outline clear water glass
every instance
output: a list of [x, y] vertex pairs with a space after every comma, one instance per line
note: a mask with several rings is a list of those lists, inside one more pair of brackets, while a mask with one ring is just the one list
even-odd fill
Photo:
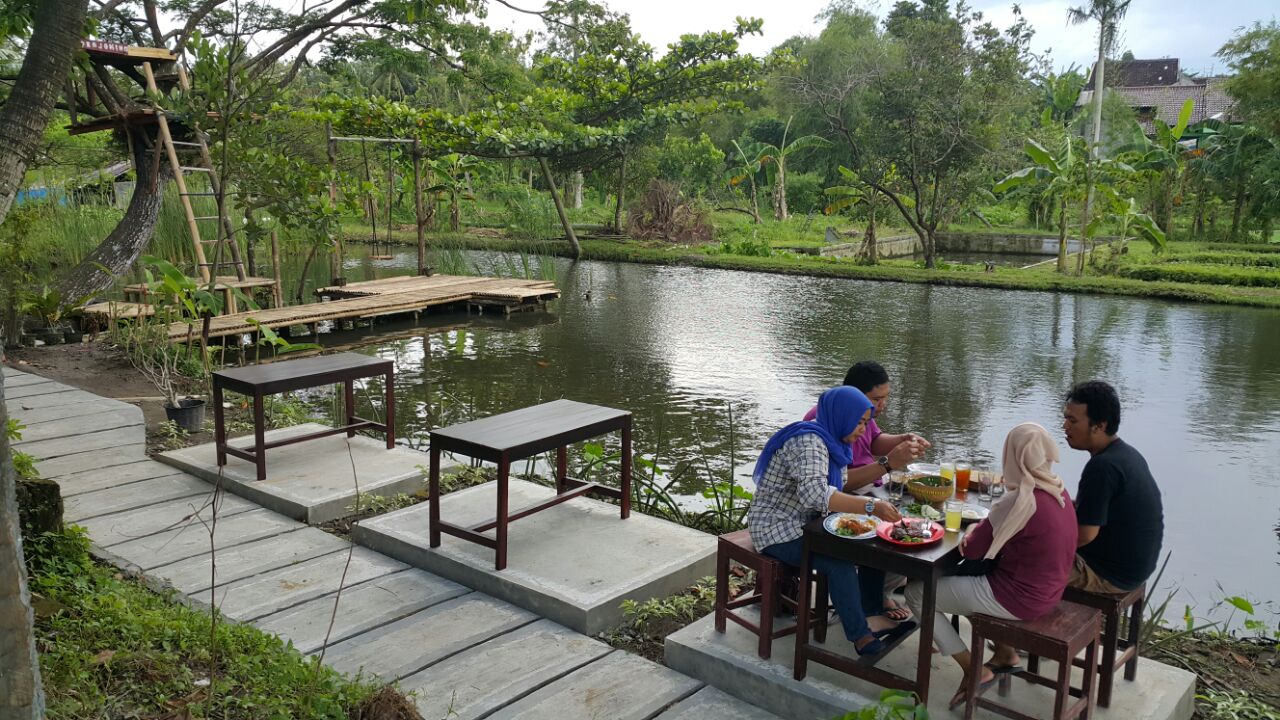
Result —
[[1005, 494], [1006, 489], [1004, 484], [1002, 475], [997, 474], [993, 474], [992, 490], [991, 494], [993, 499], [1001, 497]]
[[896, 470], [889, 473], [888, 494], [890, 501], [896, 505], [900, 505], [904, 496], [906, 480], [906, 473], [900, 470]]
[[974, 474], [978, 484], [979, 494], [979, 502], [986, 503], [992, 502], [992, 497], [994, 478], [994, 472], [985, 471], [975, 471]]

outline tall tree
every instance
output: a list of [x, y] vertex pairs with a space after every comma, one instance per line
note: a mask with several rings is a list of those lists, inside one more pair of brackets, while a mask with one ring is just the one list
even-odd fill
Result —
[[[1090, 157], [1095, 160], [1099, 157], [1101, 144], [1103, 97], [1105, 93], [1105, 74], [1107, 53], [1114, 49], [1120, 22], [1127, 12], [1131, 0], [1088, 0], [1088, 4], [1068, 9], [1068, 23], [1075, 25], [1098, 22], [1098, 43], [1093, 75], [1092, 116], [1092, 139], [1089, 150]], [[1086, 193], [1082, 209], [1082, 225], [1087, 225], [1090, 220], [1089, 206], [1093, 193], [1092, 179], [1086, 174]], [[1083, 270], [1083, 252], [1080, 257], [1080, 266]]]
[[1238, 33], [1219, 50], [1217, 55], [1228, 63], [1234, 75], [1227, 82], [1228, 92], [1236, 99], [1238, 113], [1269, 132], [1276, 137], [1280, 137], [1280, 23], [1272, 19], [1269, 23], [1258, 22]]

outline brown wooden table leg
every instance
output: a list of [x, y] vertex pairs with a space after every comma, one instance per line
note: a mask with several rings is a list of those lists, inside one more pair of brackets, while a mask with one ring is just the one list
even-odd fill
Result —
[[227, 465], [227, 455], [225, 451], [226, 443], [225, 416], [223, 404], [223, 390], [215, 376], [212, 392], [212, 400], [214, 407], [216, 462], [219, 467]]
[[[349, 426], [356, 422], [356, 416], [354, 408], [355, 403], [354, 398], [354, 383], [352, 379], [348, 379], [343, 382], [344, 402], [345, 411], [346, 415], [345, 424]], [[347, 437], [351, 438], [355, 436], [355, 429], [347, 430]]]
[[395, 446], [395, 404], [394, 381], [395, 377], [394, 369], [389, 369], [386, 375], [385, 384], [385, 403], [386, 445], [387, 449], [393, 449]]
[[805, 654], [805, 650], [809, 640], [809, 627], [810, 621], [809, 604], [811, 568], [812, 566], [809, 542], [806, 536], [802, 553], [802, 560], [799, 576], [800, 580], [796, 600], [796, 618], [795, 651], [793, 666], [793, 676], [796, 681], [803, 680], [807, 672], [807, 658]]
[[631, 478], [632, 472], [631, 421], [628, 415], [622, 429], [622, 440], [620, 464], [621, 468], [621, 519], [627, 519], [630, 513], [631, 499]]
[[429, 471], [429, 531], [430, 547], [439, 547], [441, 543], [440, 516], [440, 469], [441, 451], [434, 445], [430, 448]]
[[920, 704], [927, 707], [928, 703], [932, 648], [933, 644], [933, 627], [936, 604], [937, 585], [940, 575], [936, 572], [929, 577], [924, 579], [925, 589], [919, 621], [920, 625], [920, 642], [918, 652], [917, 665], [916, 692], [920, 699]]
[[264, 401], [262, 393], [255, 393], [253, 399], [255, 458], [258, 482], [266, 479], [265, 440], [265, 424]]
[[496, 570], [504, 570], [507, 563], [507, 531], [508, 521], [509, 489], [508, 485], [510, 464], [509, 456], [504, 452], [498, 462], [497, 485], [496, 544]]
[[556, 452], [556, 474], [555, 478], [557, 495], [565, 492], [565, 481], [567, 477], [567, 447], [561, 445]]

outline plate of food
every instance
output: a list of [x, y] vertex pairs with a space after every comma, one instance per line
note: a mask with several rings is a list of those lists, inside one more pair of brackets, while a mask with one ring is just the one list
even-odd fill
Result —
[[912, 463], [907, 465], [906, 471], [910, 474], [919, 476], [928, 475], [940, 475], [942, 467], [938, 464], [926, 463]]
[[908, 548], [919, 547], [937, 542], [944, 536], [944, 528], [937, 523], [929, 520], [918, 518], [905, 518], [894, 523], [883, 522], [878, 525], [876, 533], [880, 538], [892, 544]]
[[987, 518], [991, 510], [983, 506], [967, 503], [962, 508], [961, 514], [962, 524], [968, 524], [975, 523]]
[[900, 510], [902, 515], [908, 517], [923, 518], [931, 520], [942, 520], [944, 516], [942, 512], [931, 505], [924, 503], [916, 502], [904, 505]]
[[876, 518], [864, 514], [846, 513], [834, 513], [824, 518], [824, 527], [833, 534], [844, 538], [860, 540], [875, 537], [877, 533], [877, 526], [880, 521]]

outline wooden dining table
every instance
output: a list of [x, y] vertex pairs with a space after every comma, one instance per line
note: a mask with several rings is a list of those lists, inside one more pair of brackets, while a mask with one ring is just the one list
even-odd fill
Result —
[[[961, 561], [959, 545], [964, 532], [946, 532], [939, 541], [920, 547], [902, 547], [878, 538], [855, 540], [834, 535], [824, 528], [822, 517], [805, 525], [803, 561], [799, 577], [807, 577], [811, 571], [813, 554], [820, 554], [924, 582], [923, 606], [917, 629], [898, 638], [876, 656], [856, 657], [834, 652], [811, 640], [809, 613], [798, 613], [794, 667], [794, 678], [801, 681], [807, 673], [807, 662], [814, 661], [886, 688], [915, 692], [924, 706], [928, 703], [933, 637], [933, 625], [938, 581], [953, 570]], [[876, 667], [876, 663], [914, 633], [919, 633], [916, 676], [911, 678]], [[808, 583], [801, 583], [797, 606], [808, 607], [810, 588]]]

